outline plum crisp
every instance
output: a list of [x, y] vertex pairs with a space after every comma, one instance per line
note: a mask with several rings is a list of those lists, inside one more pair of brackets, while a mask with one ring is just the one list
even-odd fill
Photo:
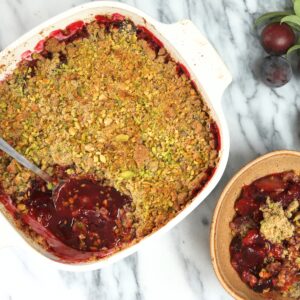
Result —
[[234, 236], [230, 246], [231, 261], [232, 265], [246, 284], [255, 291], [264, 293], [279, 292], [284, 296], [293, 298], [300, 299], [300, 176], [293, 171], [289, 171], [281, 173], [269, 175], [259, 179], [250, 184], [243, 187], [240, 197], [236, 200], [235, 205], [236, 215], [230, 225]]
[[161, 42], [144, 27], [136, 26], [130, 20], [119, 15], [99, 16], [91, 23], [77, 22], [63, 30], [57, 30], [38, 44], [34, 53], [27, 53], [11, 75], [0, 83], [0, 135], [20, 152], [58, 180], [67, 180], [69, 189], [65, 193], [59, 209], [52, 200], [53, 185], [44, 183], [2, 152], [0, 159], [1, 202], [14, 216], [17, 224], [35, 241], [64, 260], [91, 260], [113, 253], [138, 241], [162, 226], [182, 210], [203, 187], [212, 175], [219, 159], [219, 132], [207, 106], [183, 66], [172, 59]]

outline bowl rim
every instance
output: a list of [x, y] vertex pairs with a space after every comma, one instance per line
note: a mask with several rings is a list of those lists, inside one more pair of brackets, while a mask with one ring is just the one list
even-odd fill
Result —
[[213, 217], [211, 222], [210, 235], [210, 252], [211, 260], [215, 274], [223, 287], [234, 299], [241, 300], [246, 300], [240, 296], [234, 291], [232, 287], [228, 286], [224, 277], [221, 273], [219, 267], [217, 263], [216, 246], [216, 223], [219, 217], [220, 209], [222, 205], [226, 198], [225, 196], [230, 188], [241, 175], [247, 172], [255, 166], [265, 160], [267, 160], [276, 156], [296, 156], [300, 158], [300, 152], [292, 150], [276, 150], [263, 155], [251, 161], [246, 164], [238, 171], [234, 175], [229, 181], [226, 185], [221, 194], [219, 198], [216, 206], [214, 210]]

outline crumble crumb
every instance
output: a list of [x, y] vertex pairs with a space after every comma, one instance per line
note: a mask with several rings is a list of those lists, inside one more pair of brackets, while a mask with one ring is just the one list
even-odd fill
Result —
[[263, 234], [265, 238], [273, 243], [279, 243], [282, 241], [292, 237], [295, 229], [294, 224], [290, 223], [287, 217], [283, 208], [280, 203], [272, 202], [270, 198], [267, 198], [266, 206], [261, 208], [264, 218], [261, 222], [260, 232]]

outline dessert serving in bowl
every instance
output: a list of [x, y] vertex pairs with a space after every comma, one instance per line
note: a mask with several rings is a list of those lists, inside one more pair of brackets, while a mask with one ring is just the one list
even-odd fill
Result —
[[[95, 269], [130, 254], [149, 239], [171, 228], [192, 211], [210, 193], [221, 177], [227, 162], [229, 149], [229, 137], [220, 102], [222, 94], [232, 79], [215, 51], [189, 20], [169, 25], [160, 23], [139, 11], [124, 4], [103, 1], [82, 5], [50, 20], [25, 35], [0, 53], [1, 74], [0, 93], [0, 124], [1, 136], [20, 152], [47, 172], [55, 179], [54, 185], [43, 182], [3, 153], [0, 160], [1, 178], [1, 230], [3, 237], [8, 236], [8, 241], [2, 239], [0, 243], [17, 244], [25, 246], [54, 264], [66, 269], [77, 270]], [[59, 201], [53, 202], [52, 195], [58, 191], [55, 183], [66, 182], [67, 189], [59, 190]]]
[[300, 153], [291, 151], [276, 151], [263, 156], [250, 163], [238, 172], [227, 185], [222, 194], [215, 210], [211, 230], [211, 253], [213, 265], [219, 280], [230, 294], [237, 299], [300, 299], [300, 280], [299, 276], [300, 264], [300, 204], [300, 171], [299, 167]]

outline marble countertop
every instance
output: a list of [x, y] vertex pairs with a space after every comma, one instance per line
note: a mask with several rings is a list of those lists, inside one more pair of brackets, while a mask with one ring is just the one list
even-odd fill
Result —
[[[276, 90], [268, 88], [256, 79], [258, 61], [264, 56], [253, 27], [253, 20], [257, 14], [272, 10], [281, 9], [290, 1], [229, 0], [128, 0], [123, 2], [133, 5], [161, 21], [171, 23], [184, 18], [190, 18], [208, 38], [216, 48], [233, 75], [234, 81], [224, 95], [222, 102], [231, 134], [231, 152], [225, 175], [213, 193], [189, 216], [170, 232], [130, 257], [99, 271], [80, 273], [74, 273], [58, 271], [34, 261], [28, 254], [20, 249], [8, 248], [0, 250], [0, 300], [70, 299], [74, 300], [81, 299], [125, 300], [138, 299], [152, 300], [157, 299], [201, 299], [206, 300], [231, 299], [217, 281], [211, 265], [209, 251], [209, 235], [210, 221], [214, 207], [222, 189], [231, 176], [243, 165], [258, 156], [275, 149], [300, 149], [300, 118], [299, 114], [300, 104], [300, 86], [295, 79], [284, 87]], [[84, 2], [80, 0], [53, 0], [49, 1], [31, 0], [0, 0], [0, 45], [2, 49], [21, 35], [43, 21], [69, 8]]]

